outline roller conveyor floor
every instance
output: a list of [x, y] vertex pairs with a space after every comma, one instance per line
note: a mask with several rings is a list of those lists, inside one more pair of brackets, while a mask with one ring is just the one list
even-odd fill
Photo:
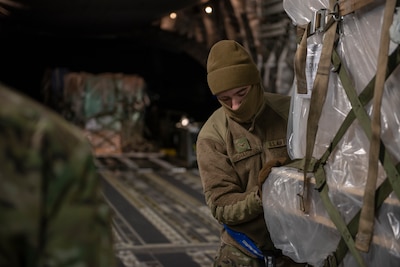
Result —
[[214, 255], [219, 245], [219, 225], [211, 215], [209, 210], [205, 203], [200, 178], [196, 168], [188, 169], [172, 163], [158, 156], [150, 155], [112, 155], [97, 157], [96, 163], [104, 183], [103, 189], [107, 201], [114, 211], [112, 226], [114, 235], [116, 256], [121, 267], [142, 267], [146, 266], [157, 267], [182, 266], [186, 267], [211, 266]]

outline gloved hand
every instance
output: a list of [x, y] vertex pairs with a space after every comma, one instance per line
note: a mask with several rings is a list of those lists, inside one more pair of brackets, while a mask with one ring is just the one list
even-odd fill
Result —
[[265, 164], [260, 171], [258, 175], [259, 197], [260, 196], [261, 198], [262, 194], [262, 186], [266, 179], [270, 173], [272, 168], [275, 167], [279, 167], [288, 163], [289, 162], [289, 158], [283, 157], [279, 157], [281, 158], [276, 158], [269, 161], [265, 163]]

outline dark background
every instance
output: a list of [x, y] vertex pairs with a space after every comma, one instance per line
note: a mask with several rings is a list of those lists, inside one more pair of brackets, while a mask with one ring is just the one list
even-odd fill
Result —
[[205, 68], [187, 54], [169, 49], [163, 49], [155, 44], [144, 45], [132, 38], [68, 38], [25, 36], [14, 36], [5, 38], [0, 38], [2, 54], [0, 68], [0, 81], [42, 102], [43, 98], [41, 84], [46, 70], [60, 68], [73, 72], [87, 72], [95, 74], [110, 72], [140, 75], [145, 79], [148, 92], [153, 104], [157, 104], [162, 109], [181, 111], [186, 113], [196, 121], [204, 121], [218, 105], [216, 100], [211, 94], [207, 85]]

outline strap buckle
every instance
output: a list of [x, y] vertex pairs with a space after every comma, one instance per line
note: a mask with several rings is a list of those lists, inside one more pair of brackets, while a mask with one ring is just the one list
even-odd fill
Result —
[[328, 16], [330, 13], [328, 9], [320, 9], [314, 12], [314, 14], [313, 19], [312, 17], [310, 28], [310, 35], [314, 34], [315, 33], [319, 33], [324, 31], [326, 26], [328, 22]]
[[332, 23], [332, 20], [338, 22], [342, 21], [344, 17], [340, 15], [340, 8], [338, 0], [333, 7], [333, 11], [328, 10], [330, 9], [323, 8], [318, 10], [314, 12], [314, 15], [310, 23], [310, 30], [309, 34], [312, 35], [316, 33], [320, 33], [326, 31]]
[[271, 255], [268, 255], [264, 257], [264, 259], [265, 267], [276, 267], [276, 262], [275, 257], [272, 253]]

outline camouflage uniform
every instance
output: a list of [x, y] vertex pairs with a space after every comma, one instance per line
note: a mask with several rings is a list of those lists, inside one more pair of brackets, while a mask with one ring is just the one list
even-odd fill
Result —
[[0, 84], [0, 179], [1, 183], [0, 194], [0, 266], [49, 266], [110, 267], [115, 265], [110, 224], [110, 211], [101, 194], [100, 181], [94, 165], [90, 147], [80, 130], [46, 108]]

